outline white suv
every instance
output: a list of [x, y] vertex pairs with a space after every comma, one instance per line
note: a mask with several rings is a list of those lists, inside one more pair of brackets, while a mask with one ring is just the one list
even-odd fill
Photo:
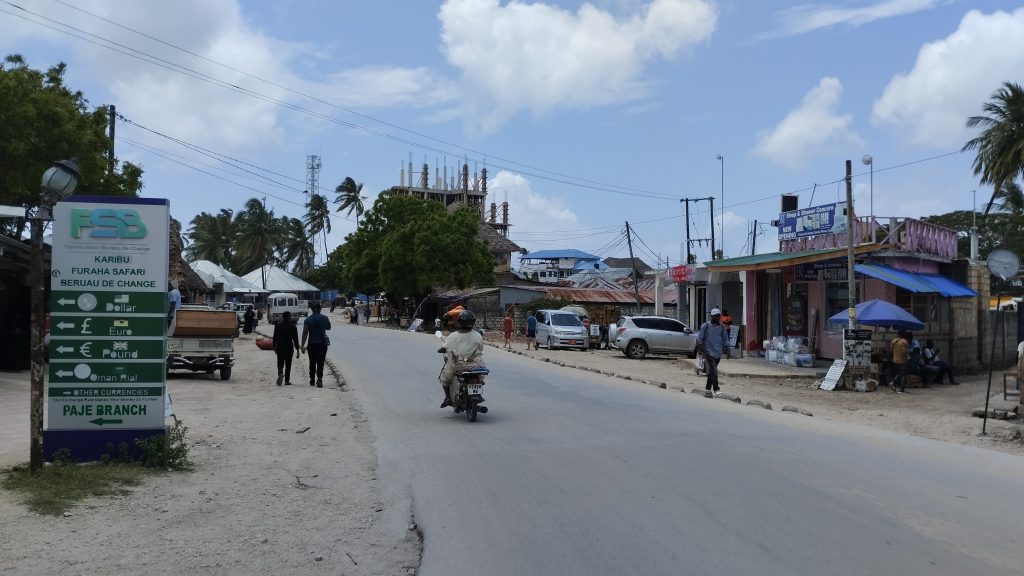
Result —
[[693, 359], [696, 355], [696, 334], [686, 325], [675, 319], [658, 316], [623, 316], [617, 320], [617, 333], [610, 336], [612, 345], [621, 350], [628, 358], [643, 359], [648, 353], [665, 354], [684, 354]]
[[573, 312], [562, 310], [552, 310], [539, 310], [536, 315], [537, 323], [536, 341], [538, 345], [544, 344], [549, 350], [558, 347], [569, 347], [584, 350], [588, 349], [588, 338], [582, 322]]

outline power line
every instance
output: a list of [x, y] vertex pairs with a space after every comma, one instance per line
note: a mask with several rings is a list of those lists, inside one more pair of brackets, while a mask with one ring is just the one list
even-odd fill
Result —
[[[0, 12], [7, 14], [156, 66], [287, 109], [425, 150], [457, 158], [460, 154], [390, 134], [337, 118], [269, 96], [153, 55], [34, 12], [5, 0], [0, 1], [33, 16], [96, 39], [101, 42], [4, 10]], [[667, 200], [674, 200], [673, 196], [613, 185], [563, 174], [494, 156], [489, 157], [537, 172], [530, 172], [491, 162], [494, 167], [565, 185], [630, 196]], [[210, 60], [216, 64], [331, 107], [357, 115], [396, 129], [479, 155], [484, 155], [477, 151], [434, 138], [352, 111], [316, 97], [280, 85], [226, 65]], [[160, 40], [156, 40], [176, 49], [195, 55], [189, 51]], [[149, 37], [130, 28], [116, 24], [144, 36]]]

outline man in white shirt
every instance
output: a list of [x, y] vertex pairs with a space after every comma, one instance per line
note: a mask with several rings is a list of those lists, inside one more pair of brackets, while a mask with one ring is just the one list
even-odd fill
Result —
[[483, 339], [479, 332], [472, 329], [475, 323], [475, 316], [470, 310], [463, 310], [457, 317], [458, 330], [450, 334], [444, 341], [445, 361], [439, 379], [445, 393], [445, 398], [440, 407], [444, 408], [451, 405], [457, 400], [458, 390], [456, 374], [469, 369], [485, 367], [482, 357], [483, 349]]

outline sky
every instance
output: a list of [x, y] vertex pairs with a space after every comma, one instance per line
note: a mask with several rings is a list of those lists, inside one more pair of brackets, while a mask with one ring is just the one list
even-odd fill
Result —
[[[276, 216], [303, 216], [309, 155], [320, 156], [319, 187], [330, 200], [345, 176], [362, 183], [368, 208], [381, 191], [400, 184], [400, 170], [409, 163], [450, 170], [466, 161], [472, 175], [487, 167], [489, 202], [509, 202], [511, 239], [528, 251], [573, 248], [605, 257], [630, 255], [624, 232], [629, 222], [635, 255], [649, 263], [680, 264], [688, 240], [715, 239], [727, 258], [779, 250], [775, 228], [782, 194], [797, 194], [800, 209], [845, 200], [845, 161], [852, 160], [855, 214], [909, 218], [984, 207], [992, 191], [972, 173], [973, 154], [959, 151], [977, 132], [965, 126], [1003, 82], [1024, 82], [1024, 3], [998, 0], [855, 0], [809, 3], [774, 0], [614, 0], [525, 2], [497, 0], [276, 0], [133, 0], [0, 0], [0, 53], [23, 55], [36, 70], [66, 62], [66, 83], [96, 106], [113, 104], [125, 119], [116, 128], [116, 155], [144, 167], [144, 197], [170, 198], [172, 215], [185, 226], [201, 211], [240, 210], [248, 198], [264, 198]], [[331, 250], [355, 229], [355, 217], [337, 213], [326, 243]], [[689, 244], [698, 261], [711, 258], [708, 241]], [[714, 198], [714, 215], [707, 200], [685, 203], [681, 199]]]

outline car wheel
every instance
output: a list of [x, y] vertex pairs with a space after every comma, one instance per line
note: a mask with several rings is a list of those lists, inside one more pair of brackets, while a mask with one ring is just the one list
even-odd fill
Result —
[[697, 348], [695, 347], [686, 355], [691, 359], [696, 359], [697, 355]]
[[626, 347], [625, 352], [628, 357], [635, 359], [642, 359], [648, 354], [648, 345], [642, 340], [637, 339], [630, 342]]

